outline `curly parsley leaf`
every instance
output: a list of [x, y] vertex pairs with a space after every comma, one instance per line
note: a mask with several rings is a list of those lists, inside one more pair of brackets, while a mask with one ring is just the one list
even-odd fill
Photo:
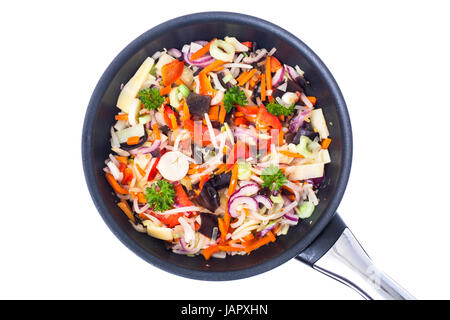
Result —
[[235, 106], [237, 104], [243, 106], [247, 104], [248, 104], [248, 102], [244, 92], [237, 86], [235, 86], [227, 90], [224, 96], [224, 105], [227, 112], [227, 113], [231, 111]]
[[266, 105], [266, 107], [267, 111], [273, 115], [278, 116], [280, 115], [287, 116], [291, 115], [294, 111], [295, 109], [293, 104], [291, 107], [287, 108], [279, 104], [274, 101], [273, 101]]
[[286, 183], [287, 179], [280, 169], [273, 165], [269, 166], [269, 167], [262, 171], [261, 177], [264, 182], [263, 181], [262, 187], [267, 187], [272, 190], [273, 188], [277, 191]]
[[150, 186], [152, 187], [147, 187], [145, 191], [145, 196], [147, 201], [154, 210], [159, 212], [163, 212], [169, 209], [173, 206], [174, 202], [175, 194], [174, 186], [168, 182], [164, 180], [160, 180]]
[[138, 97], [139, 99], [144, 105], [148, 110], [155, 110], [159, 108], [164, 101], [165, 99], [160, 94], [159, 90], [156, 88], [148, 88], [142, 90], [138, 93]]

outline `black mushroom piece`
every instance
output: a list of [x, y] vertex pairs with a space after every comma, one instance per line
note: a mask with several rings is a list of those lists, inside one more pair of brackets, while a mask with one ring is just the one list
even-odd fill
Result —
[[[298, 91], [299, 92], [303, 92], [304, 90], [298, 83], [293, 81], [289, 79], [287, 82], [287, 86], [286, 91], [289, 92], [294, 92]], [[301, 78], [303, 78], [302, 76]]]
[[203, 115], [209, 111], [210, 107], [211, 98], [210, 96], [197, 94], [193, 92], [190, 92], [189, 95], [186, 100], [187, 106], [188, 104], [189, 112], [193, 115], [197, 115], [195, 116], [203, 117]]
[[226, 187], [229, 186], [231, 178], [231, 172], [227, 172], [229, 173], [224, 173], [216, 175], [215, 175], [209, 179], [209, 180], [211, 184], [217, 191]]
[[305, 121], [303, 123], [298, 130], [293, 140], [292, 141], [293, 144], [298, 144], [300, 141], [300, 137], [302, 136], [306, 136], [312, 140], [319, 135], [315, 132], [314, 131], [310, 123]]
[[201, 189], [200, 193], [196, 199], [199, 205], [213, 212], [220, 206], [220, 197], [217, 191], [213, 186], [209, 180], [203, 185], [202, 191]]
[[198, 230], [198, 232], [210, 238], [212, 237], [213, 231], [214, 228], [218, 228], [218, 218], [216, 215], [208, 213], [200, 212], [200, 217], [201, 221], [200, 222], [200, 226]]
[[120, 144], [120, 148], [127, 151], [135, 149], [142, 146], [147, 140], [148, 138], [148, 134], [146, 129], [144, 129], [144, 136], [140, 137], [140, 139], [138, 143], [134, 145], [129, 145], [125, 142]]

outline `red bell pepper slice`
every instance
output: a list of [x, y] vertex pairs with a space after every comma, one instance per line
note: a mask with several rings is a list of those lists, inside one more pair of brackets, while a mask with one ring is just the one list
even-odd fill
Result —
[[173, 129], [172, 122], [169, 115], [173, 113], [176, 118], [176, 114], [169, 106], [165, 105], [164, 108], [164, 117], [166, 124], [170, 127], [168, 128]]
[[161, 70], [163, 82], [165, 87], [169, 86], [181, 77], [184, 68], [184, 64], [183, 62], [178, 60], [175, 60], [163, 66]]
[[278, 117], [273, 115], [266, 110], [265, 106], [261, 104], [256, 118], [256, 123], [259, 128], [264, 128], [271, 127], [274, 129], [282, 130], [282, 125]]

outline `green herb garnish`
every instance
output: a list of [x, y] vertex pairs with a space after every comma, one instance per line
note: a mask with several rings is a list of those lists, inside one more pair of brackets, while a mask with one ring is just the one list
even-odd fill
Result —
[[175, 193], [174, 186], [168, 182], [164, 180], [160, 180], [150, 186], [152, 187], [147, 187], [145, 191], [145, 196], [148, 202], [152, 208], [156, 211], [163, 212], [169, 209], [173, 206], [174, 202]]
[[138, 94], [138, 96], [140, 100], [148, 110], [155, 110], [159, 108], [164, 101], [164, 97], [161, 96], [159, 90], [156, 88], [149, 88], [141, 90]]
[[286, 176], [282, 173], [281, 169], [280, 169], [273, 165], [270, 166], [262, 171], [261, 178], [262, 178], [264, 182], [261, 186], [263, 187], [267, 187], [272, 190], [273, 187], [277, 192], [283, 185], [284, 185], [287, 180]]
[[248, 102], [244, 92], [237, 86], [235, 86], [227, 90], [224, 96], [224, 105], [227, 112], [227, 113], [231, 111], [235, 106], [237, 104], [243, 106], [247, 104]]
[[274, 101], [273, 101], [266, 105], [266, 107], [267, 111], [273, 115], [278, 116], [280, 115], [287, 116], [291, 115], [294, 111], [295, 109], [293, 104], [291, 107], [287, 108], [279, 104]]

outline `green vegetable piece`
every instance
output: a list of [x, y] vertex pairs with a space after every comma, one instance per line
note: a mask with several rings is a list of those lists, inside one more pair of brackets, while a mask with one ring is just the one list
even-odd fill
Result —
[[178, 88], [182, 95], [186, 98], [190, 95], [189, 94], [190, 91], [186, 85], [182, 84], [178, 87]]
[[270, 198], [273, 203], [282, 204], [284, 203], [284, 199], [282, 197], [280, 193], [279, 195], [275, 196], [271, 195]]
[[272, 165], [262, 171], [261, 177], [264, 182], [260, 185], [263, 187], [267, 187], [272, 190], [273, 187], [277, 192], [285, 183], [286, 183], [287, 179], [280, 169], [273, 165]]
[[249, 180], [252, 174], [251, 169], [250, 171], [251, 166], [250, 163], [243, 161], [239, 161], [238, 164], [238, 179], [241, 180]]
[[310, 158], [314, 156], [310, 149], [309, 150], [309, 145], [312, 141], [309, 137], [305, 136], [302, 136], [301, 135], [299, 144], [296, 146], [297, 152], [298, 153], [302, 155], [306, 158]]
[[148, 114], [146, 115], [141, 116], [138, 118], [139, 124], [145, 124], [151, 121], [151, 115]]
[[273, 115], [277, 116], [281, 115], [286, 116], [292, 115], [295, 109], [293, 104], [291, 107], [287, 108], [281, 105], [274, 101], [271, 101], [273, 102], [268, 103], [266, 107], [267, 111]]
[[142, 90], [138, 93], [138, 97], [143, 104], [146, 109], [151, 110], [155, 110], [159, 108], [164, 101], [164, 97], [161, 96], [159, 90], [156, 88], [148, 88]]
[[150, 186], [152, 187], [147, 187], [145, 191], [145, 196], [148, 202], [152, 208], [156, 211], [163, 212], [169, 209], [173, 206], [174, 202], [175, 193], [174, 186], [165, 180], [160, 180]]
[[308, 201], [304, 201], [298, 208], [295, 208], [295, 210], [300, 219], [305, 219], [309, 218], [313, 214], [315, 207], [315, 206], [312, 202]]
[[226, 92], [224, 96], [224, 105], [227, 112], [227, 113], [231, 111], [235, 106], [237, 104], [243, 106], [248, 104], [248, 102], [244, 92], [237, 86], [235, 86], [226, 91]]

